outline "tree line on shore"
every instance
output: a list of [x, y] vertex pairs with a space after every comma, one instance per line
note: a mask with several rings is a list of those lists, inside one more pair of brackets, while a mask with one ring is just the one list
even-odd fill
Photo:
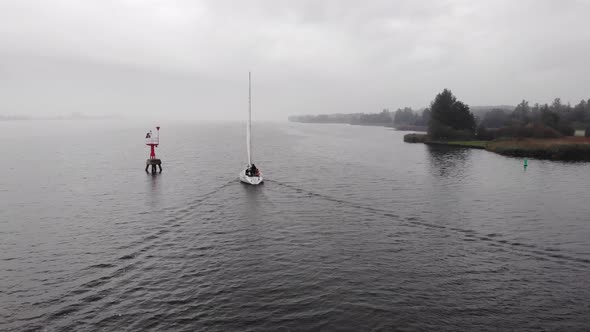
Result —
[[287, 119], [292, 122], [313, 123], [335, 123], [359, 125], [377, 125], [390, 127], [393, 126], [392, 114], [387, 108], [378, 113], [360, 113], [344, 114], [340, 113], [336, 114], [307, 115], [295, 116], [291, 116]]
[[[530, 131], [534, 128], [543, 129], [546, 135], [555, 136], [561, 135], [568, 136], [573, 136], [576, 129], [587, 131], [587, 136], [590, 136], [590, 99], [581, 101], [573, 107], [569, 104], [563, 104], [560, 98], [555, 98], [551, 104], [542, 104], [536, 103], [531, 107], [528, 101], [524, 100], [516, 106], [514, 110], [510, 113], [497, 110], [487, 113], [479, 125], [477, 132], [481, 138], [488, 138], [495, 134], [510, 133], [514, 136], [526, 136], [526, 129]], [[558, 133], [549, 133], [554, 130]], [[540, 134], [538, 130], [536, 134]]]
[[528, 101], [524, 100], [515, 107], [511, 112], [501, 109], [494, 109], [484, 114], [481, 120], [475, 117], [467, 105], [458, 100], [450, 90], [446, 89], [436, 96], [430, 107], [431, 117], [428, 128], [429, 136], [434, 139], [472, 139], [489, 140], [504, 137], [520, 137], [553, 138], [564, 136], [573, 136], [576, 129], [585, 129], [586, 136], [590, 136], [590, 101], [581, 100], [577, 105], [563, 104], [560, 98], [555, 98], [551, 104], [536, 104], [531, 107]]
[[401, 108], [391, 113], [387, 108], [379, 113], [330, 114], [295, 116], [289, 117], [289, 121], [309, 123], [340, 123], [362, 125], [380, 125], [405, 130], [428, 130], [429, 136], [436, 139], [474, 139], [488, 140], [503, 137], [533, 137], [544, 138], [574, 135], [576, 129], [586, 130], [586, 136], [590, 136], [590, 99], [581, 101], [574, 106], [562, 103], [561, 98], [555, 98], [551, 104], [542, 104], [536, 103], [531, 106], [529, 102], [524, 100], [515, 107], [504, 106], [498, 107], [474, 107], [474, 112], [470, 107], [459, 100], [448, 89], [444, 89], [431, 103], [429, 107], [418, 111], [408, 107]]
[[425, 109], [420, 113], [408, 107], [392, 112], [385, 108], [379, 113], [373, 113], [329, 114], [311, 115], [291, 116], [287, 119], [292, 122], [311, 123], [327, 123], [361, 125], [375, 125], [400, 128], [426, 128], [430, 119], [429, 110]]

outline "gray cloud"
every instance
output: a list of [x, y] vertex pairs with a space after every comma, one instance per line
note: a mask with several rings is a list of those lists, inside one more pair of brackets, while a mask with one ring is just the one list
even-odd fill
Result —
[[247, 70], [254, 72], [256, 116], [263, 119], [284, 119], [289, 114], [336, 112], [374, 112], [384, 107], [425, 106], [441, 88], [449, 87], [467, 104], [515, 104], [522, 98], [546, 103], [556, 96], [573, 102], [590, 97], [590, 69], [585, 62], [590, 50], [590, 30], [587, 23], [590, 1], [508, 0], [490, 1], [447, 0], [443, 1], [261, 0], [253, 1], [125, 0], [67, 1], [16, 0], [0, 2], [0, 66], [3, 78], [0, 84], [0, 114], [38, 114], [77, 111], [92, 113], [147, 114], [195, 118], [228, 119], [242, 116], [245, 98]]

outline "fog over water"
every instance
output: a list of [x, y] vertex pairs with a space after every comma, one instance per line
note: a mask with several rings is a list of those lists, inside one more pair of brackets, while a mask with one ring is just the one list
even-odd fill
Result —
[[535, 102], [550, 102], [555, 96], [574, 103], [589, 96], [590, 72], [585, 60], [590, 52], [590, 30], [587, 26], [590, 1], [462, 1], [310, 1], [142, 1], [138, 0], [78, 1], [8, 0], [0, 3], [0, 115], [52, 116], [80, 112], [90, 115], [116, 115], [127, 117], [227, 120], [241, 117], [247, 92], [247, 71], [253, 71], [255, 118], [259, 120], [285, 120], [288, 114], [351, 112], [379, 112], [382, 108], [425, 107], [442, 88], [450, 88], [461, 100], [471, 105], [516, 105], [522, 98]]

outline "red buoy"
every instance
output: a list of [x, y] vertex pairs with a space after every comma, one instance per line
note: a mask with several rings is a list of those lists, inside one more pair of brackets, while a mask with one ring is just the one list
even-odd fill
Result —
[[159, 146], [159, 134], [160, 126], [156, 126], [157, 132], [154, 136], [151, 130], [146, 134], [146, 145], [150, 147], [150, 153], [149, 157], [146, 162], [146, 166], [145, 171], [147, 172], [150, 165], [152, 166], [152, 173], [156, 173], [156, 166], [158, 166], [161, 173], [162, 171], [161, 160], [157, 158], [155, 152], [155, 148]]

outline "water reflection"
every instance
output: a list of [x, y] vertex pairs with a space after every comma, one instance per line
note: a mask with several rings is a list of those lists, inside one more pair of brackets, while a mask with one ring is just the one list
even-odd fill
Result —
[[436, 211], [436, 223], [443, 225], [449, 225], [461, 218], [460, 211], [457, 207], [457, 202], [462, 201], [461, 191], [462, 183], [468, 178], [467, 169], [471, 151], [467, 149], [444, 146], [427, 146], [428, 162], [430, 166], [430, 172], [435, 181], [430, 181], [431, 187], [427, 194], [429, 196], [428, 201], [430, 202], [432, 211]]
[[[239, 261], [245, 264], [244, 268], [249, 270], [249, 266], [256, 266], [260, 269], [267, 269], [268, 261], [264, 258], [269, 256], [268, 249], [272, 242], [269, 238], [268, 230], [272, 228], [267, 225], [268, 217], [265, 216], [265, 206], [262, 201], [266, 199], [263, 192], [264, 188], [260, 185], [256, 186], [241, 184], [244, 194], [242, 203], [242, 212], [240, 216], [241, 223], [240, 228], [243, 235], [240, 239], [244, 242], [241, 243], [239, 253], [240, 257]], [[251, 244], [256, 243], [256, 245]]]
[[429, 164], [431, 169], [431, 173], [436, 177], [440, 177], [445, 178], [459, 176], [464, 172], [470, 153], [469, 149], [444, 146], [438, 146], [428, 145], [427, 147]]
[[146, 192], [148, 196], [147, 203], [153, 206], [160, 202], [161, 190], [161, 186], [160, 179], [161, 175], [157, 173], [148, 173], [146, 177], [147, 177], [147, 181]]
[[254, 222], [260, 218], [261, 206], [261, 200], [264, 194], [262, 193], [263, 185], [254, 186], [252, 185], [241, 184], [245, 193], [245, 203], [244, 214], [249, 222]]

